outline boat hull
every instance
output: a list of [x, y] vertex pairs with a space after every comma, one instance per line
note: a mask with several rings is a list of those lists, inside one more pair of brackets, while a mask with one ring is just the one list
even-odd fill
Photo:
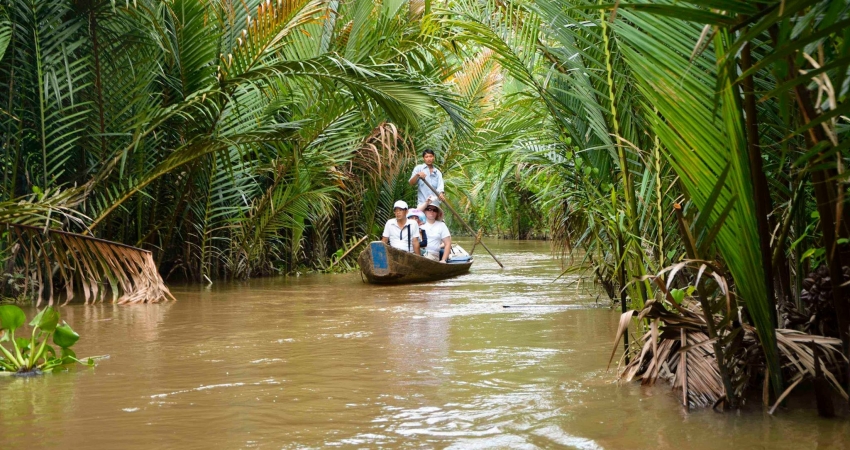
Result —
[[359, 255], [358, 262], [362, 273], [368, 282], [376, 284], [395, 284], [425, 282], [441, 280], [467, 273], [473, 261], [457, 263], [440, 263], [415, 254], [395, 249], [380, 241], [374, 241]]

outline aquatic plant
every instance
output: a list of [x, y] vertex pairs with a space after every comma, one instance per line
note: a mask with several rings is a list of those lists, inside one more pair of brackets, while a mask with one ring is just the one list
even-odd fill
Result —
[[[10, 372], [22, 375], [49, 372], [63, 365], [77, 363], [93, 366], [95, 362], [90, 358], [84, 362], [78, 359], [71, 347], [78, 341], [79, 336], [64, 320], [60, 325], [60, 316], [58, 311], [49, 306], [38, 312], [29, 324], [32, 329], [31, 337], [16, 337], [16, 332], [25, 324], [26, 316], [22, 309], [14, 305], [0, 305], [0, 339], [0, 371]], [[59, 354], [50, 343], [51, 339], [53, 344], [59, 348]]]

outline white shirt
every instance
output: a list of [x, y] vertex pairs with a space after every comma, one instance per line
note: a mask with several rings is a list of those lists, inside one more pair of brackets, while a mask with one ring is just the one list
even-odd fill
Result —
[[[406, 223], [403, 227], [399, 227], [396, 219], [392, 218], [386, 224], [382, 236], [388, 238], [391, 247], [404, 251], [413, 252], [413, 241], [419, 239], [419, 227], [416, 220], [406, 219]], [[408, 247], [408, 237], [410, 237], [410, 244]]]
[[[417, 204], [424, 203], [429, 196], [436, 196], [432, 190], [418, 177], [418, 173], [424, 171], [428, 174], [426, 178], [428, 182], [437, 192], [442, 193], [444, 192], [444, 183], [442, 174], [439, 169], [433, 166], [433, 172], [429, 170], [425, 163], [415, 166], [411, 178], [416, 175], [417, 179]], [[440, 203], [440, 199], [436, 199], [431, 203], [438, 206]]]
[[440, 221], [436, 221], [432, 224], [427, 222], [420, 227], [426, 232], [427, 240], [427, 252], [435, 254], [439, 254], [440, 246], [444, 238], [452, 236], [444, 222]]

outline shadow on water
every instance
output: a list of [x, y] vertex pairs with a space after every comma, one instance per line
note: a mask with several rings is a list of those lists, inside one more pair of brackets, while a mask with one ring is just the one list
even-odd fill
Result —
[[321, 275], [255, 280], [244, 283], [173, 287], [177, 303], [138, 306], [76, 305], [63, 308], [63, 316], [83, 337], [76, 347], [79, 355], [111, 355], [94, 370], [82, 368], [32, 379], [0, 379], [0, 440], [3, 448], [49, 448], [65, 445], [94, 449], [203, 448], [299, 448], [303, 447], [600, 448], [843, 448], [850, 431], [846, 420], [817, 420], [812, 409], [796, 409], [773, 417], [751, 412], [720, 415], [705, 410], [686, 415], [667, 386], [616, 385], [613, 371], [605, 372], [618, 313], [595, 305], [595, 297], [574, 284], [551, 281], [561, 272], [558, 263], [550, 258], [546, 242], [492, 242], [507, 269], [501, 270], [482, 253], [469, 275], [435, 284], [387, 287], [362, 284], [358, 274]]

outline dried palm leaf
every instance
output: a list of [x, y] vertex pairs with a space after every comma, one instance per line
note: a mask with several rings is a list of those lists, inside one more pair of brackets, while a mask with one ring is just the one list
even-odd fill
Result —
[[410, 165], [410, 160], [414, 158], [412, 141], [409, 137], [405, 137], [395, 124], [388, 122], [383, 122], [373, 129], [369, 136], [365, 138], [357, 152], [357, 156], [350, 163], [349, 171], [359, 182], [364, 187], [372, 187], [383, 181], [389, 181], [395, 179], [399, 174], [401, 170]]
[[[829, 382], [832, 387], [847, 401], [849, 396], [839, 381], [841, 377], [832, 372], [848, 361], [842, 350], [842, 343], [840, 339], [806, 334], [795, 330], [783, 329], [777, 329], [777, 340], [780, 352], [784, 361], [783, 367], [792, 370], [798, 377], [814, 377], [816, 372], [814, 364], [815, 360], [812, 346], [817, 346], [820, 354], [819, 363], [822, 374]], [[790, 386], [788, 392], [794, 387]]]
[[[642, 384], [654, 384], [659, 379], [669, 381], [675, 389], [681, 390], [683, 405], [703, 407], [714, 405], [725, 399], [724, 387], [714, 351], [714, 344], [718, 338], [710, 339], [698, 304], [684, 300], [679, 311], [668, 311], [659, 302], [650, 301], [640, 313], [630, 311], [622, 315], [616, 337], [615, 347], [626, 332], [633, 316], [651, 321], [650, 330], [636, 341], [641, 351], [621, 368], [619, 377], [625, 381], [640, 380]], [[818, 348], [820, 373], [843, 399], [848, 400], [848, 395], [839, 381], [844, 377], [840, 370], [846, 363], [846, 358], [841, 351], [841, 339], [807, 334], [796, 330], [777, 329], [776, 334], [782, 367], [792, 383], [781, 396], [777, 404], [805, 379], [814, 379], [816, 372], [813, 346]], [[763, 357], [755, 328], [745, 324], [722, 337], [726, 349], [738, 349], [729, 353], [726, 364], [732, 379], [733, 396], [740, 399], [750, 386], [749, 372], [753, 369], [762, 371]], [[736, 338], [741, 342], [736, 346]]]
[[0, 229], [7, 231], [11, 239], [12, 252], [6, 267], [21, 269], [26, 276], [32, 278], [38, 287], [37, 306], [46, 299], [49, 305], [54, 305], [56, 290], [55, 280], [65, 291], [64, 305], [74, 298], [76, 291], [82, 290], [85, 303], [102, 301], [108, 290], [101, 284], [108, 284], [112, 303], [124, 304], [133, 303], [153, 303], [161, 301], [175, 300], [160, 276], [150, 251], [118, 243], [58, 230], [37, 228], [33, 226], [0, 222]]

